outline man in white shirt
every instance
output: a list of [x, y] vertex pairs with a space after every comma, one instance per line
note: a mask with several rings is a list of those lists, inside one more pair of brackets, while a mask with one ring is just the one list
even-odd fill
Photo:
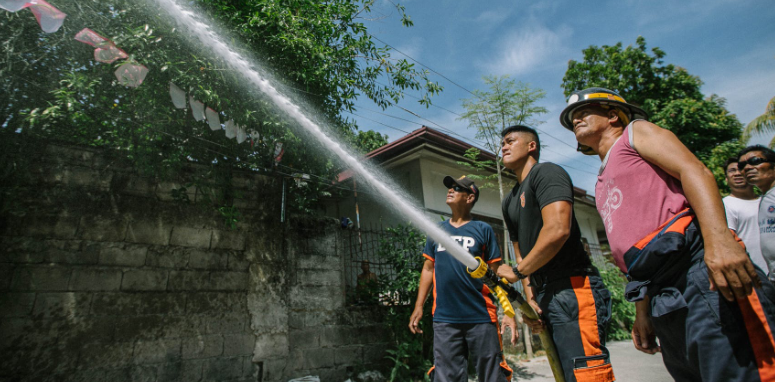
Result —
[[[762, 191], [763, 195], [759, 204], [758, 221], [760, 240], [760, 248], [763, 256], [769, 264], [775, 263], [775, 151], [761, 145], [755, 145], [745, 148], [739, 155], [738, 168], [745, 176], [748, 183], [755, 185]], [[770, 274], [771, 280], [774, 275]]]
[[725, 165], [726, 181], [732, 194], [723, 198], [728, 227], [734, 231], [743, 240], [752, 262], [764, 271], [769, 272], [775, 265], [767, 263], [761, 253], [758, 220], [758, 214], [760, 198], [754, 193], [753, 186], [746, 181], [745, 177], [738, 167], [738, 157], [728, 158]]

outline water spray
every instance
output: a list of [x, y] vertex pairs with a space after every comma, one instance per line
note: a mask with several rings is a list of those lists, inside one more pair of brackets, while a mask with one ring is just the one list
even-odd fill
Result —
[[[283, 94], [265, 78], [252, 68], [248, 60], [233, 50], [214, 33], [210, 27], [214, 22], [210, 20], [203, 21], [190, 10], [183, 7], [175, 0], [154, 0], [158, 5], [178, 22], [180, 26], [188, 29], [203, 45], [207, 46], [250, 83], [271, 99], [274, 104], [296, 122], [368, 183], [378, 194], [386, 199], [385, 203], [396, 209], [430, 237], [445, 247], [448, 253], [468, 268], [472, 276], [483, 280], [497, 297], [504, 308], [504, 312], [513, 317], [515, 313], [509, 301], [517, 301], [519, 308], [528, 317], [538, 319], [537, 314], [521, 295], [503, 280], [499, 280], [483, 261], [475, 259], [472, 255], [438, 226], [425, 217], [419, 208], [412, 205], [397, 192], [398, 187], [388, 187], [387, 176], [382, 181], [375, 176], [376, 171], [367, 169], [361, 161], [351, 154], [340, 144], [324, 133], [322, 128], [314, 122], [288, 97]], [[545, 330], [541, 335], [556, 380], [564, 382], [562, 370], [550, 336]]]

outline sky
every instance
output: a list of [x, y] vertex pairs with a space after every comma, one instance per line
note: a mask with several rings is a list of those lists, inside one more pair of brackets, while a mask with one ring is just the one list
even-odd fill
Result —
[[[477, 146], [481, 146], [474, 138], [475, 131], [457, 117], [463, 112], [461, 99], [474, 97], [468, 92], [475, 89], [486, 90], [482, 76], [508, 74], [513, 79], [546, 91], [546, 97], [537, 103], [550, 111], [539, 118], [545, 123], [537, 125], [543, 146], [541, 160], [558, 163], [569, 172], [575, 185], [593, 194], [600, 158], [575, 152], [576, 143], [573, 134], [559, 125], [559, 115], [565, 104], [561, 83], [569, 60], [582, 60], [582, 50], [592, 45], [634, 45], [637, 36], [644, 36], [649, 49], [657, 46], [667, 54], [663, 62], [685, 68], [689, 73], [700, 77], [704, 84], [701, 89], [705, 95], [716, 94], [726, 99], [728, 110], [736, 115], [743, 124], [764, 113], [767, 102], [775, 96], [775, 10], [771, 0], [753, 0], [549, 1], [463, 1], [409, 0], [401, 2], [414, 23], [413, 27], [402, 27], [399, 16], [389, 0], [377, 0], [374, 10], [365, 22], [369, 33], [403, 53], [393, 52], [394, 58], [410, 57], [441, 75], [431, 72], [431, 78], [445, 88], [441, 94], [432, 98], [433, 106], [427, 108], [416, 102], [417, 92], [410, 92], [398, 105], [419, 115], [419, 118], [395, 106], [383, 111], [365, 97], [359, 98], [356, 120], [362, 130], [373, 130], [388, 135], [391, 142], [424, 125], [444, 131]], [[749, 143], [768, 144], [770, 136], [754, 136]]]

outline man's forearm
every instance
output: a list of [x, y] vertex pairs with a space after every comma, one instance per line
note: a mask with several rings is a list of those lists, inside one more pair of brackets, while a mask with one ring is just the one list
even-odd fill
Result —
[[521, 274], [528, 275], [535, 272], [554, 258], [567, 240], [569, 235], [564, 229], [550, 229], [545, 225], [538, 237], [535, 245], [519, 265], [519, 270]]
[[429, 293], [433, 278], [433, 271], [429, 271], [423, 267], [420, 278], [420, 283], [419, 283], [417, 299], [415, 303], [415, 308], [422, 307]]
[[713, 241], [718, 240], [733, 239], [726, 224], [726, 219], [723, 204], [718, 196], [719, 192], [714, 179], [708, 170], [704, 167], [681, 173], [680, 178], [686, 198], [696, 215], [700, 226], [703, 231], [703, 237], [706, 246], [713, 246]]

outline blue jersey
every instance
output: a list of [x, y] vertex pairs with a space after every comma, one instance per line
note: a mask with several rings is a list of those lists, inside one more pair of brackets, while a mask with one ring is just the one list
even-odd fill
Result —
[[[450, 255], [442, 245], [437, 243], [429, 237], [422, 256], [434, 262], [433, 313], [433, 322], [458, 323], [480, 323], [497, 322], [497, 308], [492, 299], [489, 288], [481, 281], [470, 276], [465, 266]], [[486, 223], [478, 221], [471, 221], [458, 228], [453, 227], [448, 220], [440, 224], [440, 228], [450, 234], [451, 238], [465, 248], [475, 257], [480, 257], [488, 264], [501, 260], [496, 238], [492, 228]]]

